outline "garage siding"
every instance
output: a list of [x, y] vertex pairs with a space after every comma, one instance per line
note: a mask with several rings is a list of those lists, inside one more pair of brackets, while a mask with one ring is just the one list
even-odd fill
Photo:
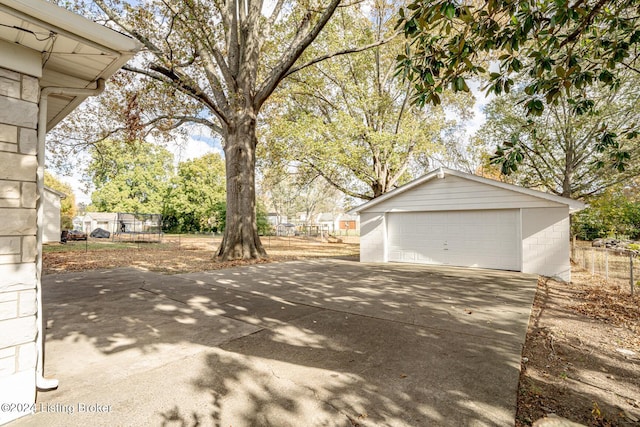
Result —
[[557, 203], [528, 195], [484, 184], [455, 176], [448, 175], [444, 179], [434, 178], [424, 184], [379, 203], [374, 209], [378, 212], [427, 211], [506, 209], [549, 207], [558, 207]]
[[360, 218], [360, 262], [387, 262], [386, 233], [386, 221], [385, 214], [372, 212], [374, 213], [361, 213]]
[[523, 273], [534, 273], [546, 276], [558, 278], [567, 282], [571, 280], [570, 251], [570, 224], [568, 207], [561, 207], [557, 208], [535, 209], [522, 209], [522, 233]]

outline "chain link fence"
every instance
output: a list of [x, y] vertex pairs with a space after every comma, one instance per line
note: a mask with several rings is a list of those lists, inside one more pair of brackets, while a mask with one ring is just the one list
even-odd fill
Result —
[[623, 289], [628, 289], [632, 295], [640, 289], [640, 259], [635, 251], [620, 249], [588, 247], [582, 247], [573, 245], [571, 254], [573, 262], [580, 267], [591, 273], [592, 276], [600, 276], [610, 283], [617, 284]]

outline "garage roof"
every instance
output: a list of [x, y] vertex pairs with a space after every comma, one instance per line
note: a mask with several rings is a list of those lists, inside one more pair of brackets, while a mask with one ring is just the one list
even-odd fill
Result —
[[[41, 0], [0, 0], [0, 40], [25, 47], [42, 54], [43, 73], [40, 82], [41, 87], [57, 87], [94, 88], [96, 80], [101, 78], [106, 80], [125, 64], [141, 47], [139, 43], [133, 39], [48, 2]], [[84, 100], [87, 96], [50, 95], [48, 107], [47, 130], [51, 129]]]
[[507, 190], [519, 193], [568, 206], [571, 213], [579, 211], [585, 208], [585, 204], [579, 201], [526, 188], [489, 179], [455, 170], [444, 168], [439, 168], [409, 183], [361, 205], [348, 212], [349, 213], [359, 213], [367, 210], [383, 202], [406, 192], [439, 177], [443, 178], [447, 175], [454, 176], [472, 181]]

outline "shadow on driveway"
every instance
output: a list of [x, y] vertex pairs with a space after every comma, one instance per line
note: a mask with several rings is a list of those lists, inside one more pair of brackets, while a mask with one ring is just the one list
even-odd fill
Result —
[[[44, 286], [47, 321], [47, 376], [60, 379], [60, 389], [38, 395], [39, 413], [14, 423], [18, 425], [81, 425], [350, 426], [513, 425], [521, 354], [537, 278], [519, 273], [399, 264], [369, 264], [336, 260], [318, 260], [259, 265], [211, 272], [168, 276], [131, 269], [122, 269], [46, 276]], [[110, 407], [106, 412], [85, 412], [87, 402]]]

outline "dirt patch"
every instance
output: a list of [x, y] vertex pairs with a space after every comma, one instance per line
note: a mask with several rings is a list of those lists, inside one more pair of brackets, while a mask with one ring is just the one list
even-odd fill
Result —
[[629, 291], [595, 278], [583, 270], [573, 271], [573, 283], [566, 284], [542, 278], [539, 282], [523, 354], [516, 421], [516, 426], [529, 426], [534, 421], [548, 414], [554, 414], [590, 426], [639, 426], [640, 420], [640, 297], [631, 298]]
[[338, 256], [355, 257], [360, 253], [358, 243], [331, 243], [315, 239], [309, 239], [298, 237], [263, 237], [263, 244], [269, 255], [267, 259], [244, 261], [235, 261], [221, 262], [214, 257], [215, 251], [220, 242], [220, 238], [179, 236], [170, 236], [159, 243], [137, 242], [116, 242], [91, 239], [88, 243], [82, 242], [70, 242], [66, 245], [51, 246], [45, 249], [43, 260], [43, 274], [123, 267], [136, 267], [151, 271], [173, 274], [221, 269], [243, 265], [322, 257], [334, 257]]

